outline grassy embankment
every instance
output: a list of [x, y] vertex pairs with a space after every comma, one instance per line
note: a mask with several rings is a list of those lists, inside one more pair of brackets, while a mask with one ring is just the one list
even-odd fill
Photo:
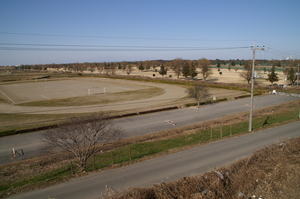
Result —
[[118, 192], [107, 187], [107, 193], [101, 198], [110, 199], [124, 199], [128, 198], [143, 199], [151, 199], [155, 198], [166, 199], [174, 198], [203, 199], [211, 198], [234, 199], [263, 198], [279, 198], [283, 199], [300, 198], [300, 174], [299, 170], [300, 162], [299, 160], [300, 156], [299, 150], [300, 146], [300, 137], [288, 139], [263, 148], [257, 151], [249, 157], [235, 162], [229, 165], [217, 168], [203, 174], [189, 177], [184, 177], [172, 182], [155, 184], [146, 188], [130, 188], [126, 190]]
[[[223, 137], [234, 136], [239, 135], [243, 133], [247, 133], [248, 125], [248, 114], [244, 113], [226, 117], [213, 121], [205, 122], [190, 126], [139, 137], [118, 142], [106, 149], [104, 153], [97, 154], [94, 160], [92, 157], [89, 163], [88, 172], [97, 171], [126, 165], [146, 159], [155, 157], [199, 146], [204, 143]], [[74, 176], [82, 175], [74, 164], [70, 165], [72, 159], [62, 160], [57, 156], [52, 156], [51, 158], [47, 157], [13, 163], [8, 165], [4, 165], [0, 166], [0, 174], [2, 177], [0, 181], [0, 196], [7, 196], [8, 193], [16, 193], [30, 190], [37, 187], [43, 187], [60, 182], [62, 182]], [[258, 110], [254, 113], [253, 128], [257, 130], [299, 120], [299, 112], [300, 106], [299, 101], [294, 102], [266, 109]], [[264, 125], [267, 116], [271, 116], [266, 125]]]

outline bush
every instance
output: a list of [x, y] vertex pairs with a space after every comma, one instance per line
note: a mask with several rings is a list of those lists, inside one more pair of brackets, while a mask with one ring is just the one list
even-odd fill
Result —
[[7, 130], [9, 131], [4, 131], [0, 132], [0, 137], [3, 137], [17, 134], [17, 131], [15, 130]]
[[[200, 105], [210, 104], [218, 102], [226, 101], [229, 99], [225, 98], [221, 98], [219, 99], [215, 100], [217, 101], [212, 101], [200, 102]], [[184, 105], [186, 106], [184, 107], [189, 107], [196, 106], [199, 104], [197, 103], [188, 103]]]

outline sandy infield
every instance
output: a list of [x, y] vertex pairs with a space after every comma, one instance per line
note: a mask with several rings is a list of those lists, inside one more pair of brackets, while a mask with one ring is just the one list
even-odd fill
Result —
[[[132, 108], [141, 108], [154, 106], [158, 104], [164, 104], [181, 98], [186, 96], [185, 89], [179, 86], [164, 84], [134, 81], [124, 80], [118, 80], [95, 78], [86, 78], [84, 79], [80, 79], [48, 82], [24, 83], [23, 85], [19, 84], [15, 85], [16, 84], [9, 85], [9, 89], [16, 87], [13, 93], [8, 92], [7, 96], [11, 95], [10, 98], [19, 102], [23, 101], [28, 101], [45, 100], [45, 96], [49, 98], [59, 98], [88, 95], [88, 89], [96, 85], [99, 87], [91, 89], [91, 93], [99, 92], [103, 92], [103, 87], [105, 87], [106, 92], [117, 92], [141, 89], [151, 86], [162, 88], [165, 90], [165, 93], [159, 96], [146, 99], [115, 103], [101, 105], [83, 106], [57, 107], [32, 107], [16, 106], [8, 104], [0, 103], [0, 113], [15, 113], [38, 114], [80, 113], [82, 113], [115, 110], [124, 110]], [[0, 89], [3, 93], [8, 90], [7, 85], [2, 85]], [[17, 88], [22, 87], [24, 88]]]

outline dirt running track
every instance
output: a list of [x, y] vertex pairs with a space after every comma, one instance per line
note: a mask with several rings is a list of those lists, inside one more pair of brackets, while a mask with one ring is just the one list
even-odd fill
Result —
[[[103, 85], [104, 82], [108, 90], [109, 86], [115, 90], [114, 92], [118, 92], [126, 90], [134, 90], [143, 88], [151, 86], [162, 88], [165, 90], [165, 93], [159, 96], [154, 97], [146, 99], [116, 103], [96, 105], [82, 106], [58, 107], [33, 107], [17, 106], [9, 104], [0, 103], [0, 113], [11, 113], [34, 114], [51, 114], [74, 113], [78, 113], [97, 112], [101, 111], [124, 110], [134, 108], [141, 108], [154, 106], [158, 104], [164, 104], [168, 102], [176, 100], [186, 96], [184, 88], [179, 86], [164, 84], [146, 82], [142, 82], [125, 80], [116, 80], [106, 79], [101, 81]], [[83, 90], [85, 94], [77, 94], [82, 96], [87, 94], [87, 88], [91, 88], [91, 85], [87, 85], [86, 88], [78, 89], [79, 90]], [[62, 81], [65, 87], [65, 83], [69, 81]], [[57, 81], [52, 83], [57, 83], [61, 82], [61, 81]], [[75, 88], [81, 86], [79, 83]], [[5, 92], [3, 88], [0, 91]], [[40, 97], [39, 95], [35, 97]]]

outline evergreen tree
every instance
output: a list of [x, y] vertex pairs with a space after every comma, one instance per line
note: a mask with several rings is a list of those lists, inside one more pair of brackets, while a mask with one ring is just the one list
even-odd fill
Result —
[[196, 67], [195, 67], [193, 62], [192, 62], [189, 75], [193, 78], [197, 76], [198, 74], [196, 71]]
[[290, 69], [288, 73], [288, 77], [287, 78], [292, 84], [296, 82], [297, 78], [296, 72], [295, 72], [294, 68], [290, 68]]
[[275, 73], [275, 66], [273, 66], [269, 74], [268, 73], [268, 77], [267, 80], [273, 84], [273, 83], [278, 81], [279, 79], [277, 75], [277, 73]]
[[159, 74], [163, 76], [167, 74], [167, 70], [165, 68], [163, 64], [162, 64], [160, 68]]
[[142, 62], [141, 64], [140, 62], [139, 70], [142, 71], [145, 69]]
[[235, 65], [235, 60], [232, 60], [231, 62], [231, 66], [235, 66], [236, 64]]
[[221, 62], [218, 58], [217, 60], [217, 67], [219, 70], [221, 66]]
[[189, 76], [190, 72], [190, 68], [187, 62], [186, 61], [182, 69], [182, 75], [187, 78]]

